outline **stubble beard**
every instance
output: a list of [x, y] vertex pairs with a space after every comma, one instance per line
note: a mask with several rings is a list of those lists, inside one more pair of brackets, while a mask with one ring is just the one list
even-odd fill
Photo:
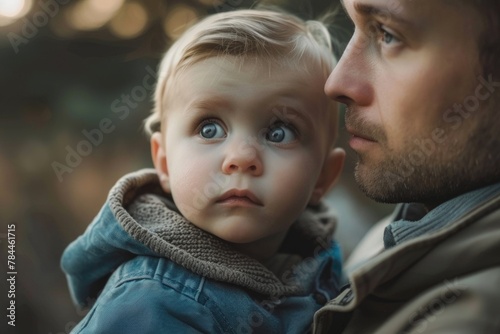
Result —
[[448, 130], [449, 136], [442, 144], [435, 144], [435, 151], [423, 152], [414, 142], [408, 141], [397, 151], [388, 149], [385, 143], [381, 143], [381, 148], [384, 158], [381, 162], [375, 164], [362, 154], [358, 154], [358, 160], [355, 170], [355, 178], [362, 191], [369, 197], [378, 202], [389, 203], [422, 203], [431, 208], [459, 195], [500, 181], [500, 137], [498, 130], [500, 122], [492, 117], [483, 117], [470, 129]]

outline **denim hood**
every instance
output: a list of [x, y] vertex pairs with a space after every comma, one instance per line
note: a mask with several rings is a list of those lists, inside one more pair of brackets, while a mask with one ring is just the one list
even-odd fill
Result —
[[[62, 256], [61, 267], [66, 274], [73, 302], [80, 307], [86, 307], [93, 302], [104, 287], [110, 275], [122, 264], [137, 256], [149, 256], [166, 258], [199, 275], [218, 281], [233, 284], [260, 294], [285, 296], [300, 293], [306, 288], [306, 284], [293, 272], [284, 279], [258, 261], [234, 250], [228, 243], [198, 228], [186, 220], [178, 211], [170, 195], [164, 192], [160, 186], [156, 172], [152, 169], [146, 169], [123, 176], [110, 191], [107, 201], [97, 216], [82, 235], [67, 247]], [[329, 247], [336, 223], [323, 204], [306, 210], [292, 226], [280, 249], [280, 253], [293, 253], [303, 258], [314, 255]]]

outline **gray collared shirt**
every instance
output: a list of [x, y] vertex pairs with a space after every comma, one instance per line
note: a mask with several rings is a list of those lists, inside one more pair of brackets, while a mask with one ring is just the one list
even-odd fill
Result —
[[384, 233], [384, 244], [386, 249], [393, 247], [411, 239], [427, 234], [433, 233], [447, 226], [466, 214], [482, 203], [489, 200], [494, 197], [500, 195], [500, 183], [488, 186], [463, 194], [448, 201], [427, 212], [423, 205], [418, 203], [408, 203], [403, 205], [401, 210], [396, 217], [395, 221], [386, 227]]

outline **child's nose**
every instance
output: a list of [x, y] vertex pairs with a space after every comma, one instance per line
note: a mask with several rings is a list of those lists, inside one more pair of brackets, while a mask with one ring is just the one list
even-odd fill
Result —
[[263, 171], [263, 165], [257, 148], [253, 144], [243, 142], [239, 145], [232, 145], [228, 150], [222, 166], [222, 170], [224, 174], [241, 173], [248, 173], [254, 176], [258, 176], [262, 175]]

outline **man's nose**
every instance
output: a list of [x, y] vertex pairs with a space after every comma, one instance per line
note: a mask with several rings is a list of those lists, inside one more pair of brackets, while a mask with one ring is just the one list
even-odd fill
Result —
[[369, 58], [371, 53], [370, 49], [369, 37], [360, 33], [354, 34], [345, 50], [338, 63], [330, 75], [325, 85], [325, 91], [326, 95], [338, 102], [346, 104], [355, 104], [361, 106], [368, 105], [372, 100], [374, 92], [371, 83], [373, 79], [373, 70]]

